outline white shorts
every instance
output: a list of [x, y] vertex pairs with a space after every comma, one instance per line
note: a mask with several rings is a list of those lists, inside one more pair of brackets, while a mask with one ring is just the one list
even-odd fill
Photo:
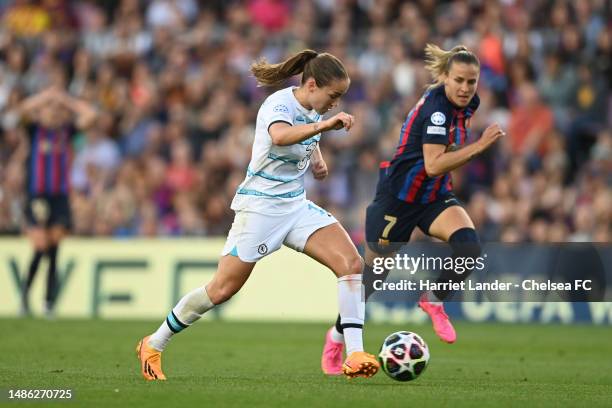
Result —
[[297, 251], [302, 252], [309, 237], [317, 230], [337, 222], [335, 217], [315, 204], [305, 199], [303, 205], [291, 213], [278, 215], [271, 215], [242, 210], [237, 212], [222, 253], [223, 256], [229, 254], [239, 257], [243, 262], [255, 262], [279, 249], [283, 244]]

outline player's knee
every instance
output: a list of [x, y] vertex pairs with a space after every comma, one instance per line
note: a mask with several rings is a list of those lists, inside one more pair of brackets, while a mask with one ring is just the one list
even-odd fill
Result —
[[40, 244], [34, 244], [34, 249], [36, 252], [40, 252], [44, 254], [46, 254], [48, 250], [48, 245], [47, 245], [44, 243]]
[[364, 267], [365, 264], [363, 259], [361, 256], [357, 255], [354, 259], [351, 260], [350, 273], [351, 274], [362, 274]]
[[32, 245], [36, 251], [46, 252], [48, 248], [49, 244], [47, 239], [46, 238], [43, 234], [32, 234], [31, 239]]
[[[481, 255], [482, 249], [477, 233], [473, 228], [463, 228], [454, 232], [449, 239], [449, 243], [453, 250], [453, 258], [476, 259]], [[461, 280], [465, 279], [472, 273], [472, 268], [462, 268], [462, 273], [455, 277]]]
[[341, 262], [342, 266], [335, 271], [338, 277], [349, 275], [358, 274], [362, 274], [364, 266], [364, 262], [360, 255], [354, 255], [356, 256], [351, 256], [344, 259], [342, 263]]
[[477, 258], [481, 253], [482, 249], [477, 232], [472, 228], [463, 228], [454, 232], [449, 239], [449, 243], [453, 249], [453, 253], [455, 256], [462, 257]]

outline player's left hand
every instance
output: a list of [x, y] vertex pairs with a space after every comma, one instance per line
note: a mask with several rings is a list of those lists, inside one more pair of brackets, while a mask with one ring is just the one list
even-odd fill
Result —
[[319, 160], [315, 162], [313, 160], [311, 167], [312, 173], [315, 179], [320, 180], [322, 180], [327, 177], [328, 173], [328, 169], [326, 164], [324, 160]]

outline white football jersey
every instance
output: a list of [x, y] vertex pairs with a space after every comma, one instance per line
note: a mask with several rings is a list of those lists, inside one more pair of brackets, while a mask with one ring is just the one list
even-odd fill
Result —
[[321, 115], [314, 110], [306, 110], [296, 99], [293, 92], [297, 87], [288, 87], [272, 94], [264, 102], [258, 112], [251, 160], [247, 169], [246, 177], [240, 185], [232, 202], [231, 208], [235, 211], [244, 210], [275, 214], [287, 213], [293, 211], [300, 202], [306, 199], [304, 188], [304, 176], [309, 166], [310, 158], [317, 146], [320, 139], [320, 133], [297, 144], [286, 146], [278, 146], [273, 144], [268, 129], [274, 122], [285, 122], [291, 125], [301, 125], [321, 121]]

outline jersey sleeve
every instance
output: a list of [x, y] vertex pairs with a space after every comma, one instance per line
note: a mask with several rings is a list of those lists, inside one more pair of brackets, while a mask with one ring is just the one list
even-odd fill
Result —
[[447, 145], [452, 117], [452, 110], [444, 104], [436, 103], [432, 103], [424, 106], [423, 113], [422, 144], [440, 144]]
[[265, 126], [268, 130], [271, 125], [278, 122], [284, 122], [290, 125], [293, 125], [293, 116], [291, 112], [290, 104], [280, 98], [275, 98], [267, 101], [262, 105], [260, 114]]

